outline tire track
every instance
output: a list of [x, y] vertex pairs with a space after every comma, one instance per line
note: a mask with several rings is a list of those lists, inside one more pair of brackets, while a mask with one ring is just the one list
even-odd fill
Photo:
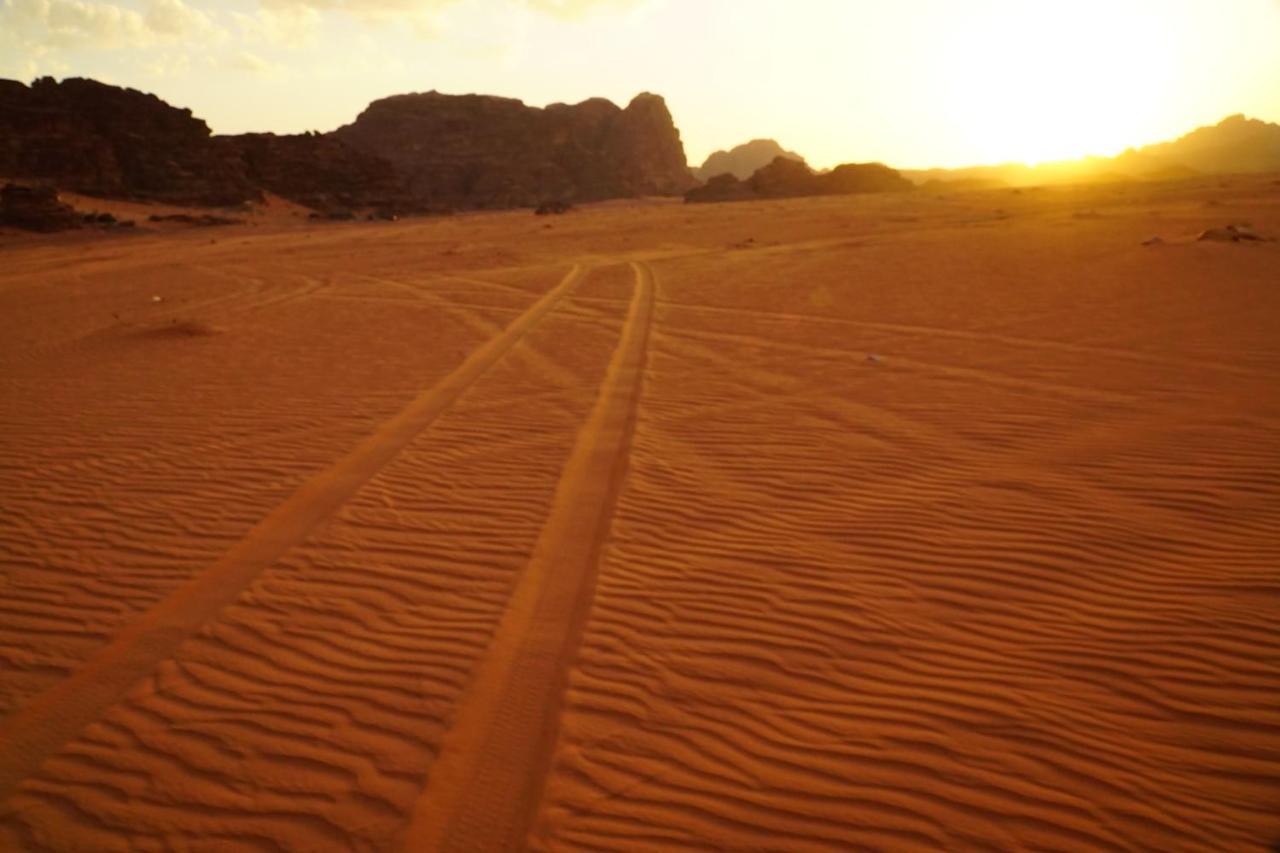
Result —
[[636, 281], [628, 316], [596, 403], [565, 466], [550, 513], [530, 561], [516, 587], [488, 651], [457, 710], [456, 719], [414, 811], [404, 846], [408, 850], [499, 850], [520, 848], [538, 805], [542, 783], [554, 746], [567, 669], [589, 608], [599, 556], [610, 529], [613, 509], [625, 472], [644, 370], [654, 300], [652, 275], [646, 266], [633, 265]]
[[19, 784], [66, 741], [126, 694], [127, 690], [233, 599], [264, 569], [302, 540], [394, 457], [521, 340], [578, 284], [584, 270], [575, 265], [563, 280], [497, 336], [471, 353], [452, 373], [425, 392], [334, 465], [310, 479], [213, 564], [128, 626], [73, 675], [0, 723], [0, 800], [7, 799]]

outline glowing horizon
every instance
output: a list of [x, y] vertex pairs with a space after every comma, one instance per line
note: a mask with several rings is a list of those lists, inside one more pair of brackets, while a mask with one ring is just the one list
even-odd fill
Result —
[[517, 98], [536, 106], [601, 96], [623, 105], [641, 90], [664, 95], [682, 135], [690, 164], [754, 138], [773, 138], [820, 168], [853, 161], [881, 161], [902, 169], [1071, 160], [1169, 140], [1235, 113], [1280, 122], [1280, 3], [1275, 0], [1077, 0], [1071, 4], [1012, 0], [904, 0], [896, 5], [807, 0], [787, 5], [707, 0], [695, 4], [664, 0], [184, 0], [0, 0], [0, 76], [29, 81], [38, 76], [86, 76], [151, 92], [204, 118], [216, 132], [328, 130], [349, 122], [373, 99], [413, 91], [475, 92]]

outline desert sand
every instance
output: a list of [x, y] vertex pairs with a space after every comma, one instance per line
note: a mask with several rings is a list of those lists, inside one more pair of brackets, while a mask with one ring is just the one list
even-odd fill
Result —
[[0, 237], [0, 848], [19, 850], [1264, 850], [1280, 838], [1280, 242], [1197, 242], [1199, 231], [1233, 224], [1280, 237], [1280, 181], [1257, 179], [683, 206], [672, 202], [602, 204], [552, 218], [512, 212], [381, 223], [310, 224], [283, 207], [228, 228], [142, 227], [131, 233]]

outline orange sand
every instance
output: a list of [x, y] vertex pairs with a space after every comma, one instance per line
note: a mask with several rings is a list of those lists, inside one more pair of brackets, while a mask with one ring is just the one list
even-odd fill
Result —
[[1198, 230], [1237, 221], [1280, 237], [1280, 184], [1245, 178], [1216, 182], [719, 205], [607, 204], [548, 219], [521, 212], [387, 223], [311, 225], [280, 204], [230, 228], [147, 227], [128, 233], [0, 237], [0, 801], [0, 848], [29, 850], [609, 850], [742, 849], [1262, 850], [1280, 835], [1280, 243], [1195, 243]]

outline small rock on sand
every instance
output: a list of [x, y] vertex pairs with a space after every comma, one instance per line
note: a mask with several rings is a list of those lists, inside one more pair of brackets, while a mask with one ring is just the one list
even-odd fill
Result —
[[1202, 231], [1196, 238], [1200, 241], [1234, 242], [1249, 241], [1263, 241], [1264, 238], [1255, 233], [1238, 227], [1234, 225], [1229, 225], [1222, 228], [1213, 228]]

